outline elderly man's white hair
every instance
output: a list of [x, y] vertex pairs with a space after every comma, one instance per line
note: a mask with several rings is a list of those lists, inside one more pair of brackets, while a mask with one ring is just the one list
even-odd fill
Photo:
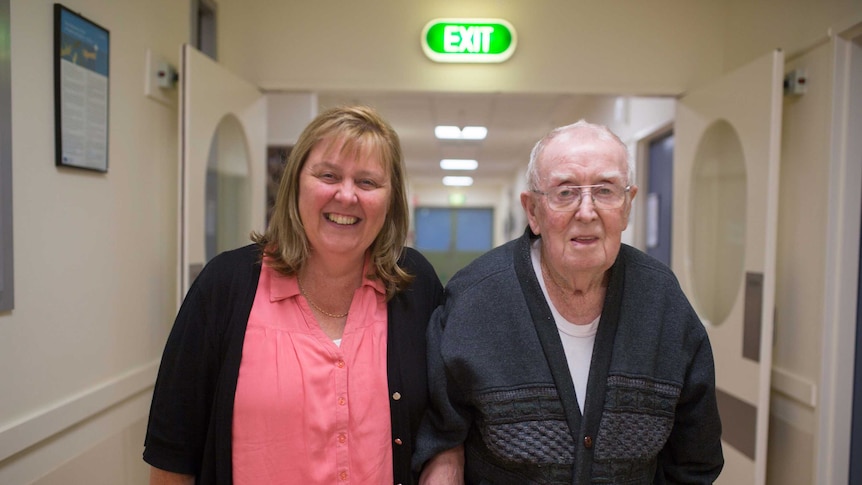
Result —
[[537, 160], [546, 146], [559, 135], [572, 131], [581, 130], [585, 130], [593, 133], [601, 140], [610, 141], [618, 144], [623, 152], [626, 153], [627, 173], [627, 184], [633, 183], [634, 177], [634, 163], [632, 158], [629, 154], [627, 147], [619, 137], [608, 128], [603, 125], [591, 123], [583, 119], [574, 123], [556, 128], [551, 131], [535, 144], [531, 152], [526, 174], [528, 190], [539, 190], [536, 170]]

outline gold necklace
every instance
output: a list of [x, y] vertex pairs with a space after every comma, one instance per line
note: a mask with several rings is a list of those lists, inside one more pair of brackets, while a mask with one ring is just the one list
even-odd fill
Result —
[[297, 281], [299, 289], [301, 293], [310, 305], [313, 308], [319, 312], [329, 317], [334, 318], [342, 318], [346, 317], [349, 313], [349, 309], [342, 314], [335, 314], [328, 312], [324, 310], [314, 303], [305, 291], [303, 287], [299, 278], [297, 276]]

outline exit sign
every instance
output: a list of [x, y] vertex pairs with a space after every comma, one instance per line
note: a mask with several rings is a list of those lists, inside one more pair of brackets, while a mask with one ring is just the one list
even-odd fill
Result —
[[500, 19], [464, 19], [446, 18], [444, 19], [435, 19], [427, 23], [423, 30], [421, 40], [423, 51], [432, 60], [443, 63], [498, 63], [507, 60], [514, 52], [516, 45], [516, 35], [514, 27], [507, 21]]

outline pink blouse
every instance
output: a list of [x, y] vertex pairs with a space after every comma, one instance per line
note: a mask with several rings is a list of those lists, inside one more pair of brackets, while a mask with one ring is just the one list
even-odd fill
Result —
[[354, 295], [340, 346], [336, 345], [319, 327], [305, 299], [301, 297], [295, 277], [284, 277], [264, 264], [246, 332], [235, 398], [232, 441], [233, 478], [236, 485], [283, 484], [381, 484], [393, 482], [390, 414], [387, 377], [387, 310], [382, 282], [365, 279]]

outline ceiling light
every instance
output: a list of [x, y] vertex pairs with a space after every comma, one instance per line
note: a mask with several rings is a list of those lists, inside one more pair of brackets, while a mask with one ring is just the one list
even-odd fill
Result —
[[435, 136], [439, 139], [464, 140], [483, 140], [487, 135], [487, 128], [483, 126], [466, 126], [462, 129], [457, 126], [446, 125], [435, 126]]
[[455, 126], [445, 126], [441, 125], [435, 127], [435, 136], [439, 139], [461, 139], [461, 131], [459, 127]]
[[471, 186], [473, 183], [473, 178], [466, 176], [447, 176], [443, 178], [443, 184], [447, 186]]
[[442, 159], [440, 162], [440, 168], [444, 170], [476, 170], [478, 166], [477, 160], [469, 159]]
[[469, 140], [482, 140], [486, 138], [487, 134], [487, 128], [483, 126], [465, 126], [461, 131], [462, 139]]

